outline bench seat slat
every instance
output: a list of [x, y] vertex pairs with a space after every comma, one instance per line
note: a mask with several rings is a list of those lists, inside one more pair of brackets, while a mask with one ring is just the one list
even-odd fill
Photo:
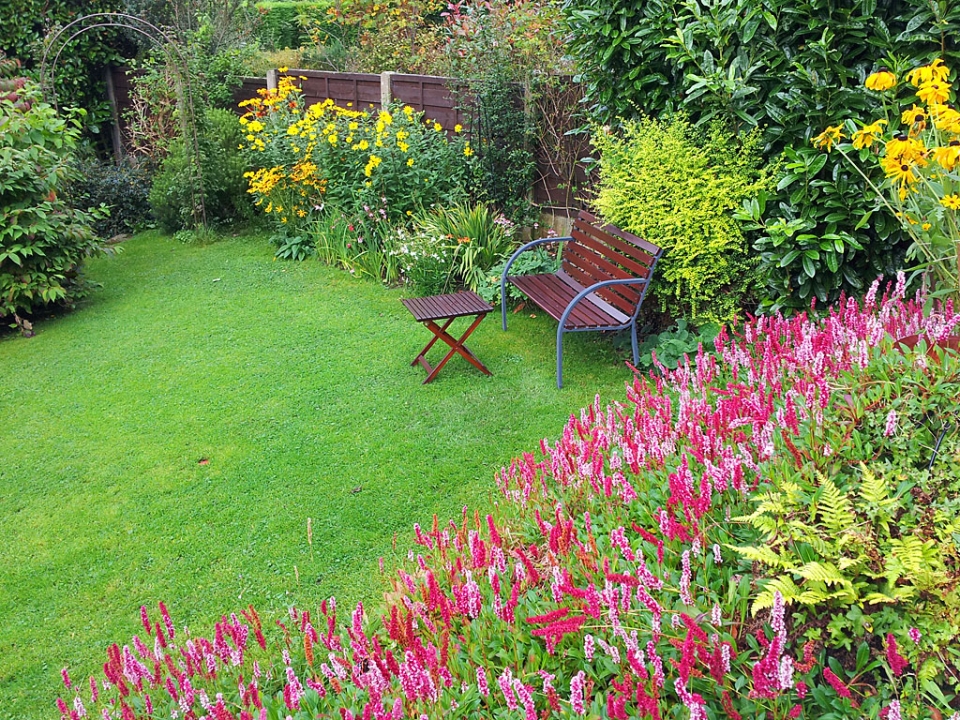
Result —
[[[545, 312], [558, 321], [570, 303], [581, 290], [554, 273], [537, 275], [508, 277], [508, 280], [529, 297]], [[625, 324], [630, 319], [621, 313], [613, 314], [597, 304], [589, 296], [578, 304], [568, 317], [565, 328], [596, 328], [614, 326]]]
[[[640, 295], [639, 291], [629, 285], [602, 288], [598, 293], [604, 300], [628, 315], [632, 314], [637, 305]], [[572, 263], [565, 263], [561, 270], [578, 283], [584, 288], [605, 280], [615, 279], [609, 276], [595, 275]], [[633, 276], [624, 273], [619, 279], [627, 279]]]

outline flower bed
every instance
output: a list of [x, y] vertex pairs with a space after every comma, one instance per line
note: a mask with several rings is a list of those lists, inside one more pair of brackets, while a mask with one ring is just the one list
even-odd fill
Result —
[[960, 408], [960, 362], [955, 355], [894, 350], [894, 339], [920, 332], [929, 343], [941, 341], [960, 324], [950, 305], [925, 312], [923, 299], [875, 298], [875, 287], [862, 305], [846, 300], [821, 320], [761, 318], [747, 324], [741, 337], [718, 336], [715, 354], [633, 383], [624, 402], [603, 409], [597, 403], [571, 418], [558, 440], [516, 460], [496, 476], [504, 500], [488, 514], [464, 512], [459, 521], [414, 528], [417, 546], [399, 572], [382, 617], [369, 619], [359, 604], [341, 628], [333, 599], [313, 611], [291, 609], [289, 619], [265, 625], [252, 608], [218, 622], [210, 639], [179, 632], [161, 605], [159, 620], [142, 611], [145, 636], [109, 649], [103, 677], [78, 686], [71, 702], [59, 700], [60, 715], [73, 718], [99, 712], [106, 718], [347, 718], [590, 717], [946, 717], [953, 711], [958, 627], [949, 619], [958, 606], [958, 436], [948, 421]]

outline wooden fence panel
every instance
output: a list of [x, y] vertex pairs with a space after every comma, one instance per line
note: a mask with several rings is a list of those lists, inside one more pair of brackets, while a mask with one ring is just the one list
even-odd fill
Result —
[[368, 109], [372, 106], [378, 110], [381, 105], [381, 77], [375, 74], [349, 73], [335, 73], [319, 71], [291, 70], [287, 74], [294, 77], [306, 77], [300, 83], [308, 106], [331, 98], [338, 106], [356, 109]]
[[411, 106], [414, 110], [424, 113], [427, 120], [439, 122], [449, 133], [457, 124], [466, 125], [464, 109], [470, 102], [465, 88], [455, 79], [433, 76], [394, 74], [391, 77], [391, 95], [397, 102]]

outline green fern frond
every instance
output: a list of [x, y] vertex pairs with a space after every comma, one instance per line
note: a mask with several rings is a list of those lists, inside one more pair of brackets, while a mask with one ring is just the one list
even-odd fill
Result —
[[822, 489], [820, 510], [820, 514], [826, 531], [833, 536], [838, 537], [855, 526], [856, 522], [856, 517], [849, 499], [845, 494], [841, 493], [831, 479], [824, 477], [821, 485]]
[[852, 582], [840, 572], [834, 564], [828, 562], [824, 563], [818, 562], [809, 562], [794, 571], [797, 575], [808, 580], [819, 582], [829, 585], [839, 585], [845, 588], [852, 590], [853, 586]]
[[751, 607], [751, 612], [754, 616], [760, 611], [769, 608], [773, 606], [775, 592], [779, 591], [783, 598], [786, 605], [798, 602], [803, 593], [789, 576], [781, 576], [776, 578], [769, 580], [754, 601]]
[[865, 464], [861, 463], [862, 473], [862, 480], [860, 490], [860, 497], [868, 502], [885, 509], [896, 502], [890, 498], [886, 481], [883, 475], [872, 472]]
[[749, 560], [780, 569], [792, 570], [796, 564], [789, 557], [779, 554], [769, 547], [765, 546], [756, 547], [752, 546], [733, 546], [725, 546]]

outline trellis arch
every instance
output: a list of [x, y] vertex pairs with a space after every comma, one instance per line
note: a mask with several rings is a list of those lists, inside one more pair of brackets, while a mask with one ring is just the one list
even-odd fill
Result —
[[[125, 29], [146, 37], [163, 52], [168, 64], [174, 71], [178, 104], [180, 113], [182, 138], [191, 158], [190, 165], [195, 181], [190, 183], [191, 200], [195, 225], [206, 225], [205, 195], [195, 111], [187, 70], [187, 63], [177, 40], [147, 20], [125, 13], [109, 12], [87, 14], [72, 21], [59, 29], [47, 38], [41, 64], [40, 75], [41, 90], [54, 107], [58, 108], [55, 80], [56, 68], [63, 50], [76, 38], [89, 31], [107, 28]], [[51, 59], [51, 51], [56, 50]]]

